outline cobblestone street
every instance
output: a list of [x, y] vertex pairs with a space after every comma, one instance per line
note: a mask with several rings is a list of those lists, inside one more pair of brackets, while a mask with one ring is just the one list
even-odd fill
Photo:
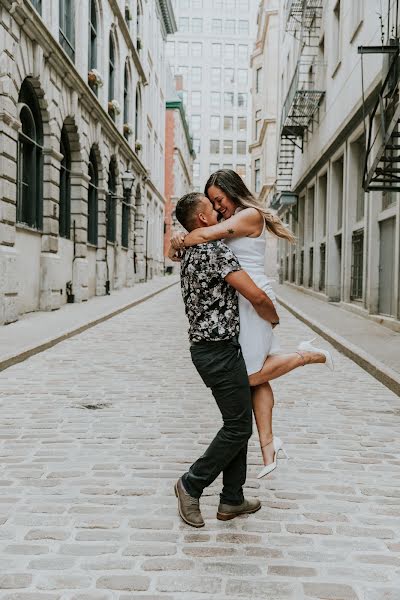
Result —
[[[255, 479], [261, 465], [256, 433], [251, 439], [246, 494], [259, 497], [264, 507], [254, 515], [220, 523], [216, 518], [220, 478], [202, 497], [202, 511], [207, 525], [199, 532], [180, 522], [172, 484], [205, 448], [220, 425], [220, 415], [212, 397], [199, 378], [190, 360], [184, 313], [178, 285], [153, 298], [0, 374], [1, 413], [0, 448], [2, 471], [0, 485], [0, 600], [191, 600], [254, 599], [398, 600], [400, 596], [400, 399], [348, 359], [333, 351], [336, 369], [333, 374], [320, 365], [299, 369], [275, 384], [275, 431], [284, 441], [291, 460], [280, 460], [278, 468], [268, 479]], [[300, 340], [314, 337], [306, 326], [282, 309], [279, 336], [284, 349], [294, 348]]]

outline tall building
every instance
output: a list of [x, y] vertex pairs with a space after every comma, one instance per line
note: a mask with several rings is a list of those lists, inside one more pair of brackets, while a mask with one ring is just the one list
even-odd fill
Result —
[[202, 190], [211, 172], [223, 167], [234, 169], [249, 182], [249, 161], [248, 147], [250, 140], [250, 90], [251, 82], [249, 63], [255, 36], [257, 5], [256, 0], [174, 0], [174, 7], [177, 18], [178, 32], [169, 38], [167, 52], [174, 73], [183, 75], [183, 99], [188, 113], [196, 158], [193, 169], [194, 189]]
[[164, 173], [166, 76], [165, 37], [177, 29], [170, 0], [90, 0], [86, 2], [39, 0], [0, 0], [0, 52], [2, 59], [0, 86], [1, 143], [0, 148], [0, 323], [9, 323], [27, 311], [56, 309], [68, 301], [81, 301], [142, 280], [163, 271]]
[[400, 204], [399, 199], [400, 119], [398, 61], [399, 41], [399, 0], [345, 2], [341, 0], [292, 0], [280, 14], [278, 132], [279, 140], [276, 191], [272, 204], [290, 225], [297, 237], [297, 245], [279, 242], [279, 259], [284, 280], [302, 290], [325, 300], [339, 302], [345, 308], [398, 330], [400, 317]]
[[[167, 83], [165, 150], [165, 224], [164, 247], [164, 256], [167, 257], [172, 230], [177, 224], [175, 217], [176, 204], [180, 197], [192, 191], [193, 183], [193, 160], [195, 156], [189, 131], [188, 123], [182, 99], [182, 75], [176, 75], [174, 82]], [[171, 270], [177, 264], [165, 257], [165, 266]]]

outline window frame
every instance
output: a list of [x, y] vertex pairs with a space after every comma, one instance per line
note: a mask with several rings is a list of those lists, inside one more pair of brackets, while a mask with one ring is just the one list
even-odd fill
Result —
[[64, 51], [73, 63], [75, 60], [75, 21], [74, 0], [59, 0], [59, 42]]
[[59, 236], [69, 240], [71, 236], [71, 164], [72, 166], [70, 144], [67, 130], [64, 125], [61, 132], [60, 152], [63, 156], [60, 165], [59, 201]]

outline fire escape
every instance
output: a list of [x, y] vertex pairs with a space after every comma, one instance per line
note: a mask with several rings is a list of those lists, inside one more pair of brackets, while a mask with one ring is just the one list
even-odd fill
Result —
[[286, 31], [298, 40], [300, 50], [296, 67], [283, 105], [280, 123], [280, 139], [278, 152], [276, 190], [271, 204], [272, 208], [281, 210], [296, 203], [296, 198], [291, 190], [292, 184], [292, 176], [296, 147], [303, 151], [304, 138], [314, 123], [319, 106], [324, 95], [324, 91], [318, 90], [316, 84], [316, 78], [324, 67], [323, 63], [318, 60], [318, 55], [323, 5], [323, 0], [290, 0], [288, 7], [286, 21]]
[[[400, 49], [399, 30], [399, 0], [397, 0], [395, 9], [393, 4], [389, 4], [387, 19], [387, 31], [391, 33], [388, 45], [376, 46], [359, 46], [358, 51], [361, 55], [368, 54], [380, 54], [384, 55], [382, 82], [377, 99], [368, 116], [366, 143], [366, 151], [364, 167], [363, 186], [365, 191], [381, 191], [396, 192], [400, 191], [400, 105], [399, 94], [400, 64], [399, 53]], [[364, 102], [364, 112], [366, 112], [366, 107]]]

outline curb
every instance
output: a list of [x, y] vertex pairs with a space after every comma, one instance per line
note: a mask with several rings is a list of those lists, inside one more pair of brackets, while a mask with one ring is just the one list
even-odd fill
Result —
[[325, 339], [338, 350], [356, 363], [398, 396], [400, 397], [400, 376], [394, 370], [373, 358], [372, 356], [344, 338], [334, 333], [329, 329], [317, 321], [311, 318], [291, 304], [281, 298], [278, 293], [277, 301], [297, 318], [308, 326], [319, 335]]
[[162, 292], [179, 283], [178, 280], [143, 296], [108, 313], [105, 313], [99, 317], [76, 328], [68, 331], [52, 339], [46, 341], [5, 359], [0, 359], [0, 372], [33, 356], [50, 348], [63, 341], [81, 333], [116, 316], [121, 313], [134, 307], [152, 298]]

